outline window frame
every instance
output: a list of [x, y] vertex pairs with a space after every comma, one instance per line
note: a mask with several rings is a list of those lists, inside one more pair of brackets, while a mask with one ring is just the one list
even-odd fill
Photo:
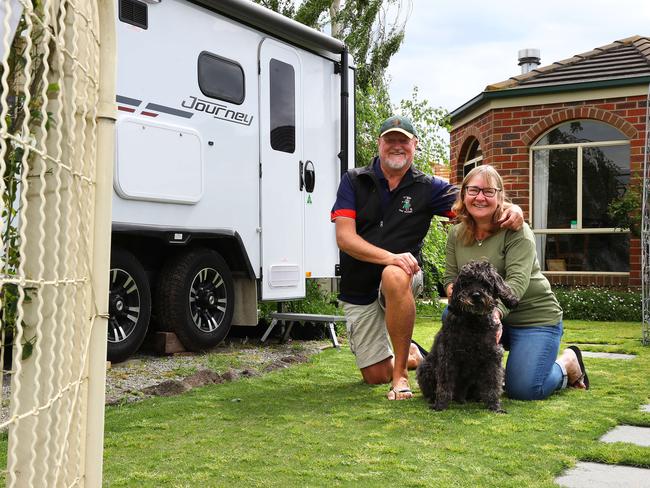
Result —
[[[464, 161], [462, 170], [463, 180], [467, 173], [476, 167], [480, 166], [483, 159], [483, 155], [480, 144], [479, 140], [476, 138], [472, 138], [475, 139], [471, 142], [467, 151], [466, 160]], [[477, 153], [477, 149], [481, 151], [481, 155], [468, 159], [467, 156]], [[473, 166], [467, 172], [466, 169], [469, 166]], [[476, 146], [476, 149], [473, 147]]]
[[[582, 228], [583, 194], [583, 149], [590, 147], [606, 147], [627, 145], [631, 147], [631, 141], [623, 134], [626, 140], [608, 140], [577, 143], [535, 145], [547, 134], [561, 125], [572, 122], [578, 122], [585, 119], [572, 119], [560, 123], [548, 129], [537, 138], [529, 147], [529, 204], [531, 229], [535, 235], [568, 234], [630, 234], [630, 229], [614, 228]], [[550, 228], [540, 229], [533, 227], [535, 210], [534, 203], [534, 153], [539, 150], [570, 149], [577, 149], [576, 164], [577, 205], [576, 212], [577, 219], [575, 228]], [[552, 271], [544, 270], [544, 263], [540, 263], [544, 274], [555, 275], [584, 275], [629, 276], [629, 271]], [[598, 120], [586, 119], [597, 122], [616, 128], [605, 122]]]
[[[272, 150], [288, 154], [295, 154], [297, 145], [295, 140], [298, 136], [298, 117], [297, 110], [299, 106], [299, 101], [297, 98], [297, 73], [296, 66], [284, 60], [275, 57], [271, 57], [268, 64], [269, 74], [269, 88], [270, 92], [269, 99], [269, 144]], [[274, 127], [274, 112], [273, 108], [276, 102], [276, 97], [278, 95], [273, 93], [274, 84], [277, 80], [274, 79], [274, 72], [271, 65], [275, 62], [283, 69], [290, 68], [293, 80], [292, 93], [293, 110], [292, 121], [293, 125], [288, 126], [293, 128], [292, 137], [292, 146], [284, 148], [282, 144], [275, 145], [277, 141], [274, 138], [273, 133], [278, 127]], [[286, 141], [280, 140], [281, 144]]]
[[[202, 94], [210, 98], [219, 100], [237, 105], [242, 105], [246, 98], [246, 77], [245, 72], [241, 64], [236, 61], [216, 54], [205, 50], [200, 52], [197, 58], [197, 83]], [[241, 99], [236, 100], [232, 98], [225, 98], [205, 89], [201, 82], [200, 69], [199, 67], [203, 56], [215, 59], [222, 62], [239, 68], [242, 76], [242, 94]]]

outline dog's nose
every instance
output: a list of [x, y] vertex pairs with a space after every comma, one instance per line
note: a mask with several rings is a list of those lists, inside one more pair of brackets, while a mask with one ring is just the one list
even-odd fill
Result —
[[481, 295], [478, 291], [476, 291], [471, 293], [471, 297], [473, 300], [477, 300], [480, 299]]

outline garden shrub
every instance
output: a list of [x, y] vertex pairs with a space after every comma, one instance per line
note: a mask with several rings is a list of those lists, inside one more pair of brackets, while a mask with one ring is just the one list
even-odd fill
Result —
[[435, 300], [442, 294], [444, 294], [441, 283], [444, 275], [446, 264], [445, 257], [447, 233], [449, 227], [444, 220], [438, 217], [434, 217], [431, 222], [431, 225], [423, 243], [422, 252], [422, 267], [424, 278], [424, 286], [423, 297], [430, 298]]
[[563, 319], [603, 321], [629, 321], [638, 322], [642, 321], [641, 297], [639, 291], [631, 290], [619, 290], [603, 288], [561, 288], [553, 289], [564, 312]]

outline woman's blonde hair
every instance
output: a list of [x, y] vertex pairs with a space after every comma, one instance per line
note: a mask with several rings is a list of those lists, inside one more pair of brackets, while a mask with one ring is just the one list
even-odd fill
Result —
[[495, 168], [489, 165], [482, 165], [474, 168], [464, 177], [456, 201], [452, 207], [452, 211], [456, 214], [456, 220], [465, 225], [460, 228], [459, 240], [465, 245], [469, 245], [474, 241], [475, 237], [476, 223], [468, 211], [464, 203], [464, 199], [469, 181], [476, 176], [482, 176], [487, 187], [497, 188], [499, 190], [496, 195], [497, 201], [497, 207], [492, 218], [492, 222], [497, 222], [501, 216], [504, 208], [511, 205], [505, 193], [504, 186], [502, 178]]

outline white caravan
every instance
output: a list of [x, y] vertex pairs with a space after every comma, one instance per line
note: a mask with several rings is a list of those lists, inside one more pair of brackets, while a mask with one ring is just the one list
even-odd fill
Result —
[[305, 277], [334, 277], [338, 257], [333, 227], [328, 218], [342, 170], [353, 167], [354, 107], [348, 100], [354, 78], [344, 43], [284, 17], [247, 0], [117, 0], [117, 91], [116, 154], [114, 182], [108, 340], [108, 356], [111, 361], [124, 360], [139, 348], [149, 327], [174, 331], [188, 350], [204, 350], [222, 341], [232, 324], [253, 325], [257, 324], [257, 300], [284, 300], [305, 297]]

